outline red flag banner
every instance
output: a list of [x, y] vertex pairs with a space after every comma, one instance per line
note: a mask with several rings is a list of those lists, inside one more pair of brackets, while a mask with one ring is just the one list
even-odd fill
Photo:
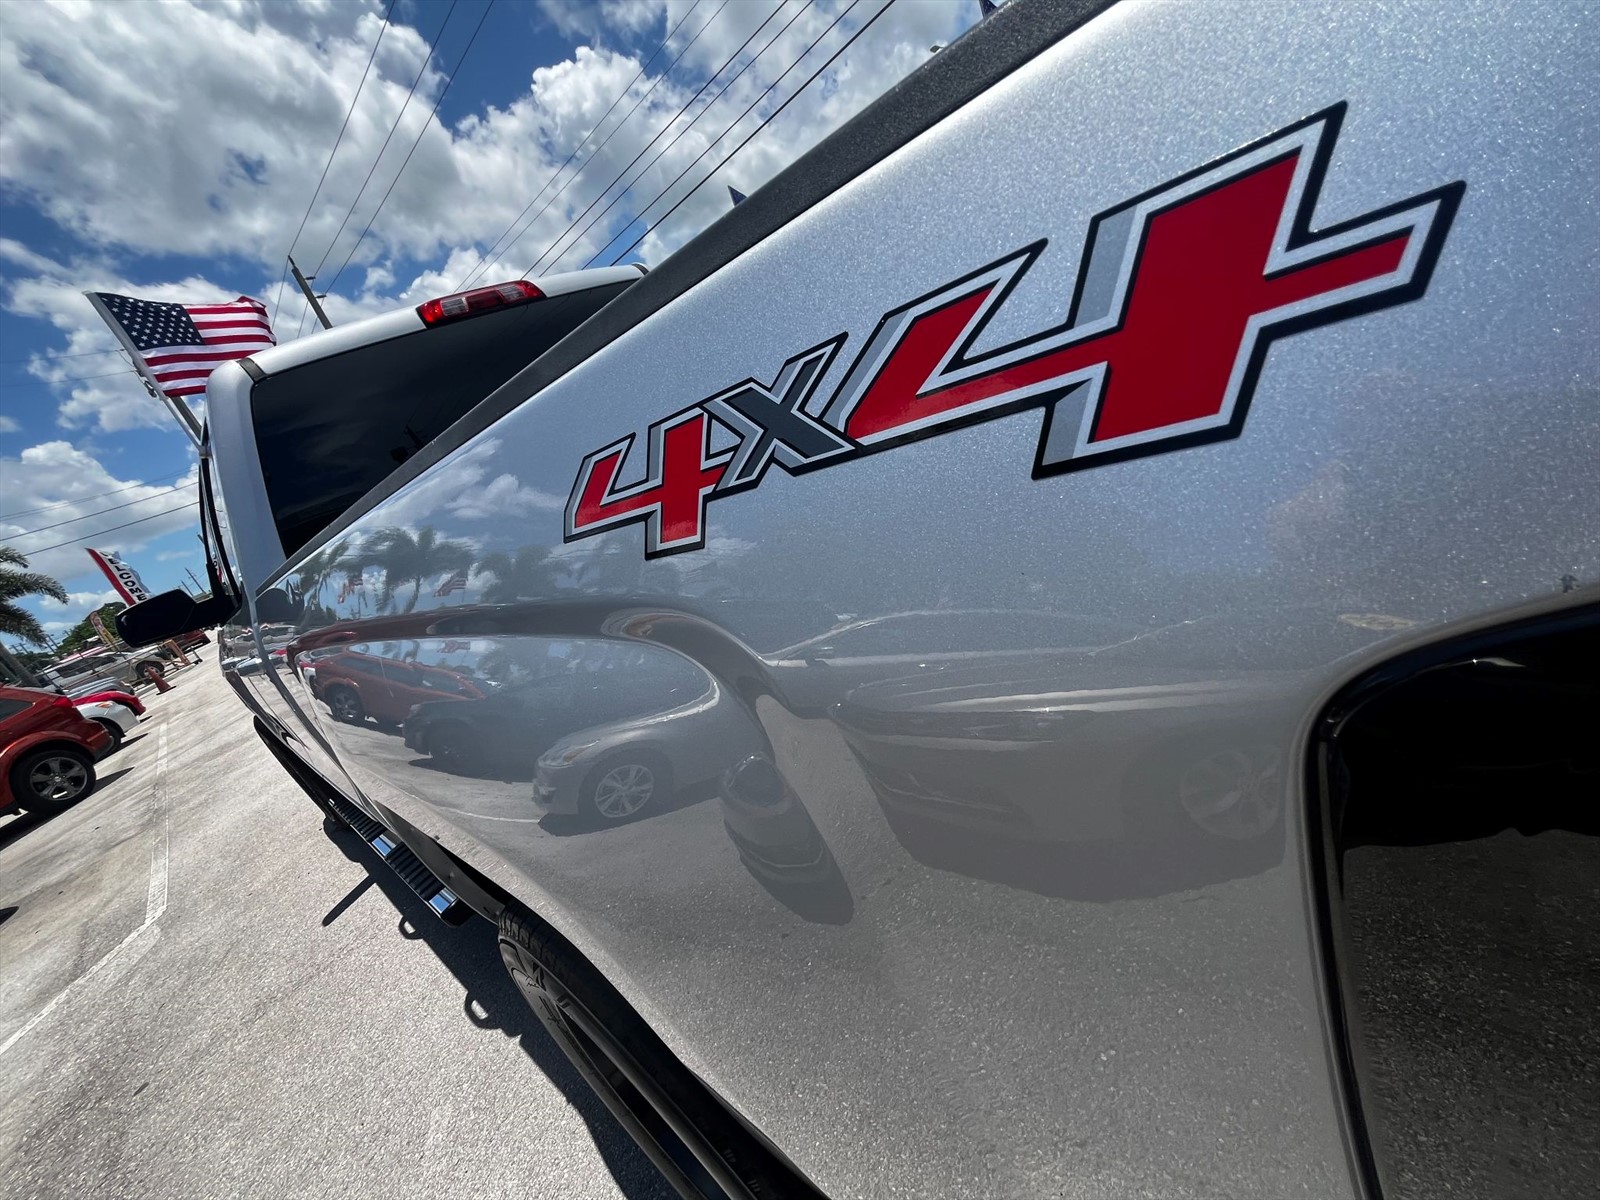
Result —
[[90, 548], [86, 548], [91, 558], [107, 577], [124, 601], [131, 605], [149, 598], [149, 592], [136, 572], [113, 553]]

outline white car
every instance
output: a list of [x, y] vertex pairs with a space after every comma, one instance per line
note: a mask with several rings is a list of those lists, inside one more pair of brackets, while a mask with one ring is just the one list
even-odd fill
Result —
[[101, 725], [111, 735], [113, 751], [119, 748], [124, 738], [136, 728], [139, 718], [128, 706], [114, 701], [95, 701], [91, 702], [75, 702], [75, 707], [82, 716]]

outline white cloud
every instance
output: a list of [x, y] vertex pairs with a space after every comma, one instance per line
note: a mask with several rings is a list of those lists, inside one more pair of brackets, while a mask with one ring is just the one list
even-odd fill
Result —
[[[5, 503], [8, 512], [21, 515], [0, 519], [0, 544], [11, 545], [29, 557], [30, 567], [69, 583], [78, 580], [97, 585], [103, 578], [85, 552], [86, 545], [128, 554], [173, 531], [198, 527], [195, 508], [187, 506], [196, 496], [196, 473], [194, 467], [181, 479], [151, 484], [116, 477], [92, 455], [64, 441], [52, 441], [26, 448], [18, 457], [0, 457], [0, 475], [6, 480]], [[132, 521], [139, 522], [124, 529], [111, 529]]]
[[524, 516], [536, 510], [560, 511], [565, 503], [566, 498], [530, 487], [522, 486], [515, 474], [503, 473], [482, 488], [470, 488], [457, 499], [448, 503], [447, 507], [454, 516], [464, 519], [490, 519], [507, 516]]
[[4, 415], [0, 415], [0, 434], [18, 432], [21, 427], [13, 418]]
[[120, 599], [119, 595], [113, 588], [100, 591], [75, 591], [67, 593], [67, 602], [63, 603], [48, 597], [39, 598], [39, 607], [48, 612], [57, 612], [76, 611], [79, 619], [89, 611]]
[[[363, 70], [380, 23], [377, 0], [337, 5], [236, 2], [229, 5], [12, 6], [0, 37], [0, 180], [91, 246], [144, 253], [233, 254], [255, 259], [274, 292], [282, 259]], [[308, 271], [333, 246], [317, 286], [325, 290], [420, 132], [416, 153], [362, 248], [334, 291], [352, 301], [392, 285], [394, 255], [430, 261], [493, 242], [549, 181], [649, 56], [652, 39], [687, 10], [686, 0], [578, 9], [552, 5], [544, 11], [559, 27], [591, 38], [567, 60], [532, 70], [525, 93], [503, 107], [489, 106], [449, 128], [427, 114], [447, 80], [437, 61], [429, 68], [343, 233], [334, 239], [430, 48], [414, 28], [396, 24], [387, 33], [297, 252]], [[504, 268], [518, 274], [561, 235], [597, 194], [764, 20], [773, 18], [736, 62], [627, 176], [629, 180], [792, 15], [794, 23], [662, 159], [644, 172], [614, 218], [655, 195], [717, 137], [845, 8], [841, 0], [801, 8], [801, 0], [740, 4], [696, 12], [577, 158], [580, 180], [562, 191], [571, 169], [544, 191], [533, 212], [560, 193], [518, 241]], [[966, 0], [895, 5], [838, 63], [830, 80], [811, 89], [740, 156], [730, 174], [748, 192], [925, 58], [930, 41], [947, 40], [972, 18]], [[692, 185], [876, 9], [876, 2], [859, 6], [678, 187]], [[657, 259], [726, 208], [726, 192], [709, 185], [648, 243]], [[578, 265], [605, 240], [601, 226], [559, 258], [562, 269]], [[203, 120], [184, 110], [179, 91], [148, 86], [155, 78], [184, 80], [181, 97], [205, 97]], [[697, 39], [669, 81], [656, 79], [698, 32]], [[605, 44], [630, 40], [648, 45], [643, 52]]]

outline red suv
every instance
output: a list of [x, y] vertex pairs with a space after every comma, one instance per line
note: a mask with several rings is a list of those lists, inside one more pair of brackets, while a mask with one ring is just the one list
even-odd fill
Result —
[[355, 652], [344, 652], [316, 661], [311, 683], [312, 692], [328, 706], [333, 716], [340, 721], [359, 724], [370, 716], [381, 726], [399, 727], [414, 706], [428, 701], [482, 699], [489, 694], [488, 689], [465, 675], [444, 668], [432, 667]]
[[46, 812], [64, 808], [88, 795], [96, 785], [94, 763], [112, 748], [112, 738], [99, 724], [80, 715], [71, 698], [39, 690], [0, 686], [0, 813], [19, 807], [31, 812]]

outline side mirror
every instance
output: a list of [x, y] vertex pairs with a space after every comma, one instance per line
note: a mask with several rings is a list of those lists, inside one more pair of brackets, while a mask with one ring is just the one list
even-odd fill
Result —
[[130, 646], [141, 647], [172, 639], [195, 630], [213, 627], [227, 622], [240, 607], [231, 597], [219, 596], [196, 599], [180, 589], [155, 595], [116, 614], [115, 622], [119, 636]]

